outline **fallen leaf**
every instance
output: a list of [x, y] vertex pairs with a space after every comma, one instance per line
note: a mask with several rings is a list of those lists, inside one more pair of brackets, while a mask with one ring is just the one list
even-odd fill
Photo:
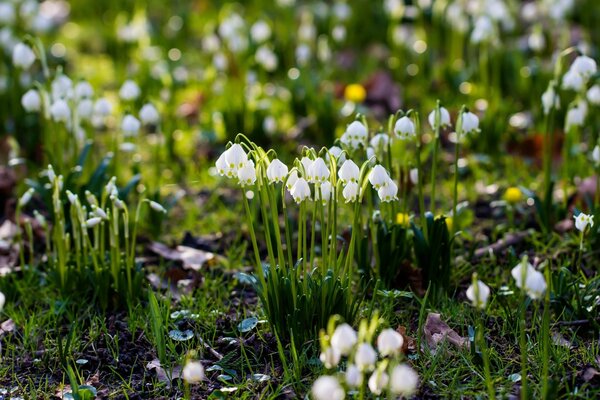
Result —
[[445, 322], [441, 320], [440, 314], [436, 313], [428, 313], [425, 324], [423, 328], [423, 332], [429, 346], [432, 350], [436, 349], [439, 343], [446, 340], [456, 347], [460, 348], [468, 346], [468, 338], [462, 337], [455, 331], [448, 326]]
[[410, 352], [414, 352], [416, 349], [416, 343], [415, 339], [407, 335], [407, 331], [406, 327], [402, 326], [398, 326], [396, 330], [397, 332], [401, 334], [404, 340], [403, 343], [402, 349], [402, 353], [406, 355]]
[[210, 252], [205, 251], [186, 246], [178, 246], [174, 249], [171, 248], [159, 242], [154, 242], [149, 245], [149, 250], [168, 260], [177, 261], [182, 261], [184, 269], [192, 269], [196, 271], [200, 270], [204, 265], [214, 260], [215, 258], [215, 254]]
[[558, 332], [552, 332], [552, 339], [554, 344], [558, 346], [562, 346], [570, 349], [573, 348], [573, 344], [568, 340], [561, 334]]
[[146, 365], [146, 369], [150, 370], [150, 371], [154, 370], [156, 374], [158, 380], [166, 385], [166, 388], [170, 389], [172, 384], [173, 380], [181, 378], [182, 368], [181, 366], [177, 366], [173, 368], [170, 374], [162, 367], [160, 362], [158, 359], [154, 359]]
[[16, 326], [15, 325], [14, 321], [11, 319], [9, 319], [0, 324], [0, 337], [7, 333], [10, 333], [14, 331]]
[[585, 382], [589, 382], [593, 380], [595, 377], [600, 376], [600, 372], [594, 368], [590, 367], [589, 367], [583, 372], [582, 377]]

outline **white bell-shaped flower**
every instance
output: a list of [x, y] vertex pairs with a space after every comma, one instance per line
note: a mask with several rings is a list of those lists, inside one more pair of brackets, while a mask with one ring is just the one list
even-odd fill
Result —
[[319, 157], [312, 162], [309, 168], [309, 175], [313, 183], [322, 183], [328, 180], [329, 176], [330, 176], [330, 172], [324, 160]]
[[368, 386], [370, 391], [375, 395], [379, 396], [387, 387], [389, 383], [389, 378], [388, 374], [384, 371], [378, 369], [372, 374], [368, 381]]
[[282, 162], [278, 159], [273, 159], [270, 163], [267, 169], [266, 173], [270, 183], [283, 182], [288, 173], [288, 167]]
[[200, 362], [196, 361], [188, 361], [184, 367], [182, 371], [182, 376], [183, 380], [189, 384], [199, 383], [205, 378], [205, 373], [204, 368]]
[[352, 160], [348, 159], [343, 163], [338, 172], [338, 176], [343, 184], [347, 184], [349, 182], [353, 182], [358, 183], [360, 176], [360, 169]]
[[119, 91], [119, 97], [123, 100], [128, 101], [132, 101], [137, 99], [141, 95], [141, 91], [137, 83], [132, 80], [126, 80], [121, 87]]
[[290, 192], [296, 203], [300, 203], [308, 199], [310, 199], [311, 195], [311, 191], [307, 181], [303, 178], [299, 178], [294, 184]]
[[363, 371], [367, 370], [371, 370], [374, 366], [377, 359], [377, 353], [370, 344], [366, 343], [360, 343], [357, 348], [354, 357], [354, 361], [358, 368]]
[[121, 125], [121, 129], [125, 136], [135, 136], [138, 134], [141, 124], [139, 120], [132, 115], [128, 114], [123, 119]]
[[[443, 107], [440, 107], [440, 117], [439, 115], [440, 122], [440, 126], [442, 127], [446, 127], [451, 125], [450, 115], [447, 109]], [[428, 121], [431, 127], [434, 129], [436, 128], [436, 111], [435, 109], [429, 114], [428, 119]]]
[[576, 229], [580, 231], [581, 232], [585, 232], [588, 226], [590, 227], [590, 228], [594, 226], [593, 215], [589, 215], [581, 212], [576, 216], [574, 216], [575, 224]]
[[24, 109], [28, 112], [36, 112], [40, 111], [42, 102], [41, 97], [38, 91], [34, 89], [30, 89], [23, 95], [21, 99], [21, 103]]
[[254, 163], [252, 160], [248, 160], [242, 167], [238, 169], [237, 175], [239, 183], [242, 187], [253, 185], [256, 181], [257, 178]]
[[404, 116], [395, 122], [394, 131], [399, 138], [403, 140], [411, 139], [416, 136], [416, 132], [414, 123], [408, 116]]
[[404, 341], [403, 336], [398, 332], [389, 328], [384, 330], [378, 335], [377, 342], [377, 347], [381, 355], [385, 357], [387, 356], [396, 355], [400, 354]]
[[476, 280], [476, 287], [473, 283], [467, 288], [466, 294], [467, 298], [471, 301], [472, 305], [477, 308], [485, 309], [487, 305], [490, 294], [490, 288], [486, 284], [479, 280]]
[[473, 112], [467, 111], [462, 114], [462, 132], [466, 134], [475, 133], [479, 131], [479, 119]]
[[397, 199], [398, 188], [395, 182], [390, 178], [385, 184], [378, 189], [378, 196], [382, 202], [390, 202]]
[[374, 189], [378, 190], [387, 183], [389, 182], [390, 178], [388, 173], [384, 167], [378, 164], [372, 169], [369, 175], [369, 181]]
[[159, 123], [160, 117], [159, 113], [155, 106], [150, 103], [146, 103], [140, 110], [139, 115], [142, 124], [147, 125], [155, 125]]
[[358, 339], [356, 331], [352, 327], [346, 323], [344, 323], [338, 326], [337, 326], [331, 338], [331, 346], [337, 349], [342, 355], [346, 356], [350, 354]]
[[36, 57], [34, 51], [27, 45], [23, 43], [18, 43], [13, 47], [12, 58], [13, 64], [17, 67], [27, 71], [32, 65], [35, 61]]
[[417, 373], [409, 366], [405, 364], [401, 364], [394, 367], [391, 373], [390, 390], [393, 393], [407, 398], [414, 394], [418, 388], [419, 378]]
[[345, 392], [343, 388], [335, 377], [331, 376], [321, 376], [314, 382], [311, 390], [312, 398], [315, 400], [345, 400]]
[[360, 189], [358, 184], [356, 182], [350, 181], [345, 186], [342, 192], [342, 194], [344, 198], [346, 203], [353, 202], [357, 201], [359, 194]]
[[65, 122], [65, 123], [69, 121], [71, 117], [71, 110], [67, 102], [61, 99], [57, 99], [59, 100], [54, 101], [50, 107], [50, 114], [55, 122]]

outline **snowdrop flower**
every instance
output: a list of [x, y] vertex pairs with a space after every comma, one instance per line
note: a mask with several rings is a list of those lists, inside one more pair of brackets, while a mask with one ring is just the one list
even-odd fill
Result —
[[23, 194], [19, 200], [19, 204], [18, 202], [19, 207], [23, 207], [27, 205], [30, 201], [34, 193], [34, 189], [32, 188], [30, 188]]
[[310, 188], [307, 181], [303, 178], [299, 178], [294, 184], [290, 192], [296, 203], [300, 203], [305, 200], [310, 199], [311, 195]]
[[596, 168], [600, 168], [600, 145], [596, 145], [593, 150], [592, 153], [592, 160], [595, 164]]
[[370, 142], [370, 146], [376, 149], [380, 149], [381, 148], [386, 149], [389, 142], [389, 137], [387, 134], [383, 133], [379, 133], [372, 138]]
[[345, 186], [342, 192], [342, 194], [347, 203], [356, 201], [359, 195], [359, 187], [357, 183], [352, 181], [349, 181]]
[[56, 122], [68, 122], [71, 116], [71, 111], [67, 103], [63, 99], [59, 99], [52, 103], [50, 108], [50, 112], [52, 119]]
[[330, 172], [324, 160], [319, 157], [310, 164], [309, 171], [309, 175], [313, 183], [322, 183], [326, 181], [330, 176]]
[[23, 95], [21, 99], [21, 103], [24, 109], [28, 112], [36, 112], [40, 111], [41, 107], [41, 97], [38, 91], [34, 89], [30, 89]]
[[34, 62], [36, 58], [35, 54], [31, 48], [27, 45], [23, 43], [19, 43], [14, 46], [12, 56], [12, 60], [14, 65], [19, 68], [25, 70], [29, 69]]
[[137, 83], [132, 80], [126, 80], [121, 87], [119, 91], [119, 97], [123, 100], [128, 101], [132, 101], [136, 99], [141, 95], [141, 91]]
[[400, 352], [404, 343], [404, 340], [402, 335], [393, 329], [389, 328], [384, 330], [378, 335], [377, 342], [377, 347], [381, 355], [385, 357], [392, 355], [398, 355]]
[[596, 84], [597, 85], [594, 85], [587, 91], [586, 96], [587, 99], [591, 104], [596, 105], [600, 105], [600, 85]]
[[395, 182], [391, 178], [385, 184], [378, 189], [378, 195], [382, 202], [390, 202], [397, 199], [398, 188]]
[[477, 116], [473, 113], [469, 111], [462, 113], [462, 132], [466, 134], [475, 133], [479, 131], [479, 120]]
[[380, 395], [383, 391], [388, 385], [389, 381], [389, 376], [385, 371], [377, 370], [371, 376], [368, 381], [368, 386], [371, 392], [376, 395]]
[[97, 116], [105, 117], [110, 115], [112, 111], [112, 106], [110, 102], [105, 98], [99, 98], [94, 104], [94, 114], [99, 115]]
[[86, 81], [81, 81], [76, 84], [74, 90], [75, 98], [79, 100], [81, 99], [88, 98], [92, 97], [94, 92], [92, 87], [90, 83]]
[[350, 387], [357, 387], [362, 385], [363, 379], [363, 375], [361, 371], [353, 363], [347, 366], [345, 374], [345, 378], [346, 384]]
[[145, 125], [155, 125], [160, 121], [160, 116], [157, 109], [150, 103], [146, 103], [140, 110], [139, 115], [141, 122]]
[[369, 181], [374, 189], [378, 190], [390, 181], [390, 177], [384, 167], [378, 164], [371, 171], [369, 175]]
[[595, 217], [581, 212], [576, 216], [574, 216], [576, 229], [583, 233], [584, 232], [585, 232], [588, 226], [588, 224], [591, 229], [594, 225], [593, 218]]
[[347, 184], [349, 182], [353, 182], [357, 183], [359, 179], [360, 175], [360, 170], [358, 166], [351, 160], [345, 160], [338, 172], [338, 176], [343, 184]]
[[581, 55], [576, 58], [571, 65], [570, 69], [581, 76], [586, 80], [597, 72], [597, 66], [596, 61], [591, 58], [584, 55]]
[[339, 351], [332, 347], [330, 347], [325, 351], [320, 354], [320, 360], [328, 370], [329, 369], [336, 367], [339, 363], [341, 358], [341, 353], [340, 355]]
[[187, 383], [192, 384], [198, 383], [203, 380], [205, 375], [204, 368], [200, 362], [194, 361], [188, 361], [184, 367], [182, 373], [182, 377]]
[[361, 145], [364, 146], [366, 145], [368, 134], [367, 127], [359, 121], [355, 121], [349, 124], [345, 132], [341, 138], [342, 143], [354, 149], [358, 149]]
[[133, 136], [137, 135], [141, 126], [141, 124], [139, 120], [133, 116], [129, 114], [123, 118], [121, 125], [121, 128], [125, 135], [128, 136]]
[[160, 203], [153, 201], [149, 201], [149, 205], [154, 211], [165, 214], [167, 213], [167, 211]]
[[264, 20], [259, 20], [253, 24], [250, 30], [250, 34], [253, 41], [257, 43], [261, 43], [267, 40], [271, 37], [271, 29], [267, 22], [263, 21]]
[[86, 228], [92, 228], [96, 226], [102, 222], [102, 218], [98, 217], [93, 217], [86, 220], [85, 225]]
[[319, 200], [322, 199], [322, 204], [324, 205], [329, 201], [331, 200], [332, 196], [332, 186], [331, 182], [327, 181], [324, 181], [319, 187], [319, 189], [315, 188], [315, 200]]
[[96, 217], [100, 218], [104, 220], [108, 220], [108, 216], [105, 211], [101, 208], [96, 206], [97, 205], [92, 205], [92, 212], [90, 213], [90, 217]]
[[331, 340], [331, 346], [338, 350], [342, 355], [346, 356], [350, 354], [353, 348], [357, 342], [357, 333], [351, 326], [345, 323], [338, 326], [337, 327], [332, 335]]
[[243, 187], [251, 185], [255, 183], [257, 178], [254, 163], [252, 160], [248, 160], [243, 167], [238, 170], [237, 174], [240, 185]]
[[270, 162], [266, 172], [270, 183], [283, 182], [288, 173], [288, 167], [278, 159], [275, 159]]
[[482, 309], [485, 309], [490, 295], [490, 288], [486, 284], [479, 280], [476, 280], [475, 284], [478, 286], [471, 284], [467, 290], [466, 293], [467, 298], [469, 299], [474, 307]]
[[543, 94], [541, 98], [544, 114], [547, 116], [552, 108], [556, 109], [560, 109], [560, 99], [558, 95], [555, 90], [555, 82], [551, 81], [548, 86], [546, 90]]
[[76, 194], [74, 194], [69, 190], [66, 191], [67, 197], [68, 199], [70, 204], [73, 205], [77, 203], [78, 197]]
[[84, 120], [88, 120], [92, 116], [93, 112], [93, 104], [92, 100], [85, 98], [87, 99], [82, 99], [77, 105], [77, 114], [80, 118]]
[[585, 84], [583, 76], [575, 71], [575, 70], [571, 68], [567, 72], [563, 77], [562, 82], [562, 88], [571, 90], [578, 91], [582, 90]]
[[311, 390], [312, 396], [315, 400], [341, 400], [345, 399], [345, 392], [339, 382], [335, 377], [331, 376], [320, 376], [314, 383]]
[[[450, 115], [447, 109], [443, 107], [440, 107], [440, 126], [442, 127], [451, 126]], [[435, 109], [429, 114], [428, 119], [428, 121], [431, 127], [434, 129], [436, 128], [436, 111]]]
[[409, 366], [405, 364], [401, 364], [394, 367], [391, 373], [390, 390], [394, 394], [406, 397], [413, 395], [417, 390], [419, 378], [417, 373]]
[[414, 138], [416, 135], [415, 126], [412, 120], [409, 117], [405, 116], [397, 120], [394, 127], [394, 131], [400, 139], [404, 140]]
[[361, 343], [357, 348], [354, 357], [354, 361], [359, 369], [363, 371], [371, 369], [374, 365], [377, 360], [377, 353], [370, 344], [366, 343]]
[[565, 119], [565, 130], [569, 131], [568, 130], [572, 127], [577, 126], [583, 126], [585, 119], [587, 115], [587, 111], [585, 107], [581, 107], [581, 105], [576, 105], [568, 110]]

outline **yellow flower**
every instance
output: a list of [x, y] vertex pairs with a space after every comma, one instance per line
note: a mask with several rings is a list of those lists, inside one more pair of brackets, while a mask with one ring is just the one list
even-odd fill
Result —
[[367, 93], [365, 88], [360, 84], [350, 84], [346, 86], [344, 93], [344, 97], [349, 101], [356, 103], [361, 103], [365, 100]]
[[515, 204], [521, 201], [523, 197], [523, 195], [521, 191], [518, 187], [509, 187], [506, 191], [504, 197], [507, 202], [511, 204]]
[[410, 220], [410, 215], [405, 213], [398, 213], [396, 217], [396, 222], [398, 225], [402, 225], [405, 226], [409, 224]]
[[447, 228], [450, 233], [452, 233], [453, 227], [453, 218], [450, 216], [439, 215], [435, 218], [438, 219], [444, 216], [447, 227]]

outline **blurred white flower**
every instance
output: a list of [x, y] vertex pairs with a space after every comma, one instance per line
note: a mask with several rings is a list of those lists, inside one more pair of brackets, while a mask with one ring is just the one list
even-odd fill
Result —
[[153, 201], [149, 201], [149, 205], [153, 210], [157, 212], [166, 214], [167, 212], [167, 211], [160, 203]]
[[568, 89], [576, 91], [581, 91], [585, 84], [583, 76], [575, 71], [575, 70], [571, 68], [567, 72], [563, 77], [562, 82], [562, 89]]
[[596, 168], [600, 168], [600, 145], [596, 145], [593, 150], [592, 153], [592, 160], [594, 163]]
[[378, 190], [391, 180], [388, 173], [383, 166], [377, 164], [371, 171], [369, 175], [369, 181], [374, 189]]
[[376, 395], [380, 395], [387, 386], [389, 382], [389, 378], [388, 374], [384, 371], [380, 370], [376, 370], [371, 376], [368, 381], [368, 386], [371, 392]]
[[524, 260], [518, 264], [511, 270], [511, 274], [515, 281], [517, 287], [523, 290], [533, 299], [538, 299], [542, 296], [546, 289], [546, 282], [543, 274], [538, 271], [529, 263]]
[[139, 132], [141, 125], [140, 121], [132, 115], [129, 114], [124, 116], [121, 125], [121, 129], [126, 136], [136, 136]]
[[319, 185], [321, 186], [315, 187], [315, 200], [321, 200], [323, 205], [324, 205], [329, 201], [331, 200], [332, 196], [332, 186], [331, 182], [327, 181], [326, 181]]
[[344, 323], [338, 326], [337, 326], [331, 338], [331, 346], [337, 349], [342, 355], [346, 356], [350, 354], [353, 348], [357, 342], [357, 334], [355, 330], [349, 325], [346, 323]]
[[262, 45], [256, 50], [255, 57], [255, 61], [267, 71], [270, 72], [275, 71], [278, 65], [278, 60], [277, 56], [271, 48], [266, 45]]
[[112, 104], [105, 98], [99, 98], [94, 104], [94, 114], [99, 115], [97, 116], [105, 117], [110, 115], [112, 111]]
[[340, 139], [342, 143], [352, 148], [352, 149], [356, 149], [362, 146], [366, 146], [367, 141], [368, 137], [368, 132], [366, 127], [359, 121], [354, 121], [350, 124], [349, 124], [346, 130]]
[[320, 354], [320, 361], [324, 364], [325, 368], [330, 369], [335, 367], [340, 363], [341, 355], [338, 350], [332, 347], [330, 347]]
[[141, 95], [141, 91], [137, 83], [132, 80], [126, 80], [121, 87], [119, 91], [119, 97], [123, 100], [128, 101], [132, 101], [137, 99]]
[[344, 163], [345, 159], [345, 154], [341, 148], [337, 146], [332, 146], [329, 150], [327, 155], [327, 159], [329, 162], [329, 154], [330, 154], [337, 159], [338, 164], [343, 163]]
[[92, 97], [94, 92], [92, 87], [90, 83], [86, 81], [79, 81], [75, 86], [74, 90], [75, 98], [78, 100]]
[[361, 371], [353, 363], [347, 366], [345, 374], [345, 378], [346, 384], [350, 387], [357, 387], [362, 385], [363, 379], [363, 375]]
[[405, 364], [401, 364], [394, 367], [391, 373], [390, 390], [394, 394], [406, 397], [409, 397], [416, 392], [418, 385], [419, 378], [417, 373], [409, 366]]
[[58, 99], [51, 104], [50, 110], [50, 114], [55, 122], [65, 122], [65, 123], [69, 121], [71, 117], [71, 111], [66, 101], [62, 100], [63, 99]]
[[150, 103], [146, 103], [140, 110], [139, 115], [142, 124], [147, 125], [155, 125], [159, 123], [160, 117], [159, 113], [155, 106]]
[[92, 217], [94, 218], [90, 218], [85, 221], [85, 227], [89, 229], [90, 228], [92, 228], [96, 226], [102, 222], [102, 218], [98, 217]]
[[541, 97], [544, 114], [547, 116], [552, 108], [556, 109], [560, 109], [560, 99], [558, 95], [555, 90], [555, 82], [551, 81], [548, 86], [546, 90]]
[[185, 382], [192, 384], [199, 383], [203, 380], [205, 375], [204, 368], [200, 362], [194, 361], [188, 361], [184, 367], [182, 371], [182, 377]]
[[73, 84], [71, 79], [67, 75], [61, 74], [54, 78], [51, 84], [51, 91], [53, 100], [62, 99], [71, 99], [73, 96]]
[[356, 182], [350, 181], [345, 186], [342, 192], [342, 194], [346, 202], [346, 203], [351, 202], [355, 202], [359, 196], [359, 192], [360, 188]]
[[486, 308], [490, 294], [490, 288], [486, 284], [479, 280], [476, 280], [476, 288], [472, 283], [468, 288], [466, 292], [466, 296], [471, 302], [474, 307], [484, 309]]
[[594, 105], [600, 105], [600, 85], [596, 84], [595, 83], [587, 92], [586, 97], [589, 102]]
[[568, 131], [571, 127], [578, 126], [583, 126], [585, 119], [587, 115], [587, 111], [585, 107], [581, 107], [579, 104], [575, 106], [570, 108], [567, 112], [565, 119], [565, 130]]
[[462, 132], [466, 134], [474, 133], [479, 131], [479, 120], [477, 116], [473, 113], [469, 111], [462, 113]]
[[477, 44], [484, 42], [488, 42], [496, 36], [496, 30], [493, 21], [486, 15], [481, 15], [475, 22], [474, 28], [471, 34], [470, 39], [472, 43]]
[[24, 109], [28, 112], [36, 112], [40, 111], [42, 102], [41, 97], [38, 91], [34, 89], [30, 89], [23, 95], [21, 99], [21, 103]]
[[34, 193], [34, 189], [33, 188], [29, 188], [21, 197], [18, 203], [19, 207], [23, 207], [27, 205], [30, 201]]
[[93, 109], [94, 105], [91, 99], [85, 98], [80, 101], [77, 105], [77, 114], [81, 120], [89, 120], [91, 117], [93, 113]]
[[370, 142], [369, 141], [370, 146], [376, 149], [382, 149], [386, 150], [390, 139], [388, 135], [384, 133], [380, 133], [375, 135], [374, 135]]
[[354, 357], [354, 361], [357, 367], [362, 371], [369, 370], [373, 368], [375, 363], [377, 360], [377, 353], [370, 344], [366, 343], [360, 343], [357, 348]]
[[345, 392], [343, 388], [335, 377], [331, 376], [320, 376], [314, 383], [311, 390], [312, 396], [315, 400], [341, 400], [345, 399]]
[[15, 21], [16, 15], [14, 5], [9, 1], [0, 3], [0, 25], [12, 25]]
[[0, 313], [3, 309], [5, 304], [6, 299], [4, 294], [1, 291], [0, 294]]
[[540, 30], [535, 30], [528, 36], [527, 43], [530, 49], [536, 52], [540, 52], [544, 50], [546, 43], [545, 37], [542, 31]]
[[[446, 127], [451, 125], [450, 115], [447, 109], [443, 107], [440, 107], [440, 126], [442, 127]], [[428, 121], [431, 127], [434, 129], [436, 128], [436, 118], [435, 113], [436, 115], [436, 111], [435, 109], [429, 114], [428, 119]]]
[[17, 67], [26, 70], [30, 68], [35, 61], [36, 57], [32, 49], [27, 45], [23, 43], [18, 43], [13, 47], [12, 58], [13, 64]]
[[575, 227], [581, 232], [585, 232], [588, 226], [590, 227], [590, 228], [594, 226], [594, 224], [593, 220], [594, 216], [590, 215], [581, 212], [576, 216], [574, 216], [575, 222]]
[[378, 335], [377, 342], [377, 347], [381, 355], [385, 357], [385, 356], [396, 355], [400, 354], [404, 341], [403, 336], [398, 332], [393, 329], [389, 328], [384, 330]]
[[586, 80], [597, 72], [597, 66], [596, 61], [591, 58], [584, 55], [581, 55], [576, 58], [571, 65], [570, 69], [581, 76]]
[[290, 191], [292, 196], [296, 203], [300, 203], [308, 199], [310, 199], [311, 195], [311, 191], [307, 181], [303, 178], [299, 178], [294, 184]]
[[416, 134], [415, 127], [413, 122], [408, 116], [404, 116], [397, 120], [394, 127], [394, 131], [398, 136], [399, 138], [403, 140], [415, 138]]
[[261, 43], [267, 40], [271, 37], [271, 29], [268, 23], [263, 20], [259, 20], [253, 24], [250, 30], [250, 33], [253, 41], [257, 43]]

